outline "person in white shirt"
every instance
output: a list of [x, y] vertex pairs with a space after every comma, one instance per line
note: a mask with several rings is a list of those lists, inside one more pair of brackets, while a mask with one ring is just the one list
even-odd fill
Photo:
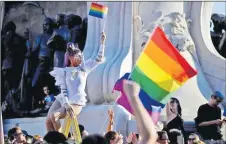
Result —
[[77, 44], [72, 43], [68, 43], [67, 46], [67, 50], [65, 56], [65, 63], [66, 67], [64, 68], [54, 67], [54, 70], [49, 73], [54, 77], [56, 81], [55, 85], [60, 87], [61, 91], [61, 93], [60, 94], [56, 96], [56, 100], [55, 101], [50, 108], [48, 114], [46, 121], [46, 125], [47, 131], [59, 131], [61, 125], [59, 120], [65, 117], [67, 113], [73, 113], [77, 116], [79, 114], [86, 103], [86, 95], [85, 90], [87, 75], [101, 63], [104, 61], [104, 52], [106, 35], [103, 31], [101, 34], [101, 44], [97, 57], [94, 59], [89, 59], [85, 61], [82, 53], [79, 49]]

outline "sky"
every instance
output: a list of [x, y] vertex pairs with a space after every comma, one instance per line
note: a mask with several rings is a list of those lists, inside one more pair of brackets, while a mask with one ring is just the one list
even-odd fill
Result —
[[[226, 16], [226, 2], [214, 2], [213, 10], [212, 13], [222, 14]], [[213, 27], [213, 25], [211, 28], [212, 31]]]
[[226, 2], [214, 2], [213, 11], [213, 13], [216, 13], [226, 15], [226, 8], [225, 10], [226, 6]]

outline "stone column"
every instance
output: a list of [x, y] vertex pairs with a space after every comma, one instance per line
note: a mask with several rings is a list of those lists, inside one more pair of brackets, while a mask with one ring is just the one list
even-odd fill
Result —
[[[137, 5], [138, 10], [138, 14], [141, 18], [143, 24], [138, 30], [136, 35], [137, 37], [139, 45], [135, 48], [142, 50], [142, 44], [147, 41], [154, 28], [157, 26], [159, 26], [163, 29], [167, 36], [174, 45], [180, 52], [184, 57], [190, 64], [192, 66], [198, 71], [198, 75], [192, 78], [188, 81], [179, 89], [173, 93], [173, 96], [177, 97], [181, 104], [182, 108], [182, 112], [184, 120], [189, 120], [193, 121], [197, 114], [198, 107], [203, 104], [207, 102], [206, 97], [210, 96], [213, 90], [206, 78], [206, 76], [202, 69], [202, 65], [199, 64], [199, 55], [197, 55], [196, 47], [190, 34], [189, 27], [189, 23], [191, 22], [186, 16], [190, 14], [194, 7], [191, 7], [191, 3], [185, 2], [139, 2]], [[165, 120], [165, 111], [161, 114], [163, 115], [162, 120]], [[188, 10], [191, 8], [191, 11]]]
[[[106, 59], [104, 64], [102, 64], [92, 71], [88, 77], [86, 91], [91, 104], [101, 104], [105, 102], [111, 102], [116, 99], [117, 95], [111, 93], [114, 85], [117, 80], [126, 72], [131, 71], [132, 61], [131, 45], [132, 29], [131, 24], [132, 26], [132, 7], [131, 2], [97, 2], [103, 5], [108, 6], [108, 13], [106, 21], [105, 31], [107, 36], [105, 50], [105, 55]], [[104, 20], [100, 19], [90, 16], [88, 16], [88, 31], [86, 43], [85, 47], [84, 52], [85, 59], [93, 58], [97, 55], [100, 44], [100, 33], [102, 32], [103, 24]], [[87, 7], [89, 13], [91, 2], [88, 2]]]

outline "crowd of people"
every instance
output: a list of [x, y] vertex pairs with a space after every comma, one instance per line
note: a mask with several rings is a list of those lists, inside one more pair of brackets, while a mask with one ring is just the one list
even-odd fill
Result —
[[6, 22], [2, 30], [2, 38], [1, 36], [2, 44], [2, 91], [1, 100], [3, 111], [3, 117], [8, 118], [12, 117], [37, 116], [40, 114], [47, 113], [54, 100], [54, 96], [60, 92], [59, 88], [54, 85], [55, 81], [49, 72], [53, 70], [53, 67], [57, 67], [61, 68], [66, 66], [64, 61], [66, 56], [67, 43], [71, 42], [76, 44], [81, 52], [83, 51], [85, 44], [87, 32], [87, 18], [82, 19], [80, 16], [72, 14], [65, 15], [67, 14], [58, 13], [56, 19], [47, 17], [44, 19], [43, 26], [43, 33], [39, 34], [35, 39], [31, 39], [32, 32], [28, 29], [26, 29], [23, 36], [16, 33], [16, 24], [12, 21]]
[[[207, 104], [204, 104], [199, 107], [195, 120], [197, 132], [193, 133], [188, 133], [184, 130], [183, 125], [183, 121], [181, 113], [182, 111], [179, 101], [175, 98], [171, 98], [170, 102], [166, 105], [167, 113], [167, 120], [165, 126], [160, 125], [164, 123], [159, 122], [156, 126], [152, 119], [146, 110], [143, 106], [138, 96], [140, 89], [139, 85], [137, 83], [130, 81], [124, 81], [123, 87], [126, 94], [133, 110], [134, 114], [137, 124], [137, 129], [138, 133], [131, 133], [127, 136], [124, 136], [117, 132], [113, 130], [114, 120], [114, 113], [112, 109], [109, 109], [108, 113], [109, 117], [109, 121], [108, 126], [104, 135], [96, 134], [89, 134], [83, 126], [79, 125], [80, 132], [82, 139], [82, 144], [125, 144], [123, 143], [132, 144], [185, 144], [183, 143], [192, 144], [224, 144], [224, 143], [220, 129], [225, 122], [225, 119], [222, 120], [221, 115], [221, 111], [218, 105], [222, 102], [224, 97], [221, 93], [217, 91], [212, 94], [211, 98]], [[15, 127], [8, 131], [8, 143], [21, 144], [33, 143], [38, 144], [43, 144], [48, 143], [55, 144], [60, 143], [62, 144], [73, 143], [73, 136], [69, 132], [68, 138], [58, 131], [53, 130], [48, 132], [43, 138], [39, 136], [31, 136], [29, 135], [18, 127]]]
[[[48, 143], [55, 144], [60, 143], [62, 144], [71, 143], [75, 137], [71, 134], [65, 136], [61, 131], [61, 126], [60, 119], [64, 119], [67, 114], [79, 115], [82, 109], [87, 103], [85, 90], [87, 75], [100, 64], [104, 61], [104, 52], [106, 36], [104, 32], [101, 33], [100, 40], [100, 46], [98, 54], [94, 59], [85, 60], [82, 52], [85, 44], [87, 28], [87, 19], [82, 20], [80, 16], [72, 14], [67, 15], [63, 14], [58, 14], [55, 21], [53, 18], [45, 18], [43, 25], [43, 33], [37, 36], [34, 42], [30, 37], [30, 31], [26, 29], [24, 37], [19, 36], [16, 32], [16, 26], [14, 22], [10, 21], [5, 24], [2, 33], [2, 58], [3, 92], [2, 96], [3, 104], [3, 116], [6, 118], [12, 116], [23, 116], [27, 115], [31, 116], [42, 113], [48, 113], [46, 120], [46, 125], [47, 133], [43, 138], [38, 135], [32, 136], [28, 134], [19, 127], [15, 127], [9, 130], [6, 143], [19, 144], [41, 144]], [[209, 102], [199, 107], [195, 121], [197, 133], [189, 133], [185, 131], [182, 115], [182, 108], [178, 99], [172, 97], [166, 107], [167, 120], [163, 127], [155, 125], [152, 119], [142, 104], [139, 98], [140, 87], [137, 83], [130, 81], [123, 81], [123, 88], [130, 103], [133, 110], [136, 121], [138, 133], [130, 133], [127, 137], [113, 130], [114, 120], [114, 113], [110, 108], [109, 113], [109, 123], [107, 128], [107, 132], [103, 135], [97, 134], [91, 135], [85, 130], [84, 126], [79, 125], [82, 140], [82, 144], [121, 144], [125, 143], [132, 144], [184, 144], [182, 143], [195, 144], [212, 143], [221, 144], [225, 143], [222, 139], [220, 128], [226, 123], [226, 119], [221, 119], [221, 109], [217, 106], [223, 101], [224, 97], [221, 93], [217, 91], [213, 93]], [[160, 121], [158, 124], [163, 125]]]

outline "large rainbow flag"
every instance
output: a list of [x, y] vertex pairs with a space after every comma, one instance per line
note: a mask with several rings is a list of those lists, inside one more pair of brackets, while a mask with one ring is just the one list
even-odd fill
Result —
[[140, 85], [144, 92], [148, 94], [148, 96], [157, 101], [163, 104], [166, 104], [170, 98], [170, 93], [176, 90], [181, 86], [189, 79], [196, 75], [197, 71], [192, 68], [179, 52], [168, 39], [165, 34], [161, 29], [162, 28], [157, 27], [152, 34], [143, 51], [138, 59], [134, 68], [129, 77], [132, 80], [136, 82]]
[[89, 15], [103, 19], [107, 16], [108, 8], [108, 7], [95, 3], [92, 3], [90, 8]]
[[123, 89], [123, 80], [131, 80], [135, 81], [140, 84], [141, 88], [139, 95], [139, 97], [143, 105], [150, 115], [155, 123], [157, 123], [160, 117], [161, 110], [165, 107], [165, 105], [171, 97], [171, 92], [175, 91], [189, 79], [197, 74], [196, 70], [194, 70], [180, 54], [178, 50], [173, 46], [164, 33], [158, 26], [154, 31], [137, 61], [136, 65], [131, 73], [127, 73], [117, 81], [115, 85], [113, 90], [121, 91], [121, 95], [117, 101], [117, 103], [124, 107], [126, 109], [133, 115], [133, 111]]

